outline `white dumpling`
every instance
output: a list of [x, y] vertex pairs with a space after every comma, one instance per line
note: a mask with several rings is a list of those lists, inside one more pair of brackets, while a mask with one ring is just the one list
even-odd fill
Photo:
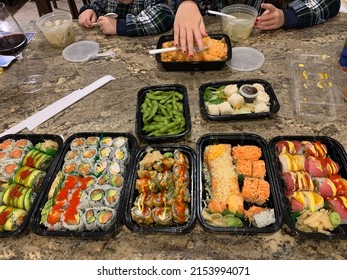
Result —
[[227, 99], [227, 100], [232, 107], [236, 109], [237, 109], [241, 108], [244, 104], [245, 100], [244, 102], [244, 97], [237, 93], [233, 94]]
[[230, 106], [229, 102], [225, 101], [223, 102], [218, 105], [219, 109], [221, 115], [225, 115], [232, 114], [233, 112], [231, 105]]
[[233, 94], [238, 92], [238, 88], [236, 84], [229, 84], [231, 85], [227, 85], [224, 90], [224, 93], [228, 96], [226, 97], [230, 97]]
[[270, 97], [266, 92], [260, 91], [259, 91], [257, 96], [255, 100], [255, 102], [256, 104], [261, 103], [269, 104], [270, 102]]
[[218, 115], [220, 114], [219, 110], [219, 106], [216, 104], [210, 104], [208, 105], [207, 106], [207, 112], [212, 115]]
[[265, 112], [269, 112], [270, 110], [269, 106], [264, 103], [259, 103], [255, 105], [254, 110], [255, 113]]
[[254, 83], [253, 86], [254, 87], [259, 91], [265, 92], [265, 88], [263, 87], [264, 86], [258, 83]]

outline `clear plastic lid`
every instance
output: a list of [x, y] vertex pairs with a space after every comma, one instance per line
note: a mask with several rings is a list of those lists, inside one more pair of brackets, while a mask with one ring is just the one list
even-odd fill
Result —
[[232, 59], [226, 63], [228, 66], [234, 70], [241, 71], [252, 71], [256, 70], [262, 66], [265, 60], [265, 58], [263, 54], [259, 51], [253, 48], [247, 47], [236, 47], [232, 49]]
[[68, 61], [73, 62], [85, 62], [89, 60], [90, 58], [96, 56], [99, 51], [99, 44], [93, 41], [78, 41], [68, 46], [63, 50], [62, 54], [64, 58]]

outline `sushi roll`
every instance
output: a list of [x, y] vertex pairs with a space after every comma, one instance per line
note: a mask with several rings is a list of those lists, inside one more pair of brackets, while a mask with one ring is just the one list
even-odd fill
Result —
[[142, 226], [148, 226], [152, 224], [153, 224], [154, 221], [153, 221], [151, 213], [151, 208], [146, 206], [142, 207], [135, 206], [131, 208], [131, 217], [133, 221]]
[[109, 183], [109, 181], [111, 177], [107, 174], [102, 174], [97, 180], [97, 184], [100, 185], [104, 185], [108, 183]]
[[28, 150], [29, 150], [33, 148], [34, 148], [34, 146], [32, 142], [30, 140], [26, 139], [18, 139], [20, 140], [16, 140], [14, 144], [14, 147], [23, 149]]
[[80, 138], [76, 138], [73, 140], [72, 141], [70, 145], [71, 148], [75, 148], [80, 149], [84, 147], [85, 145], [85, 138], [79, 137]]
[[85, 145], [88, 147], [93, 147], [97, 148], [99, 141], [100, 140], [99, 137], [91, 136], [90, 136], [86, 138], [85, 141]]
[[128, 162], [129, 157], [128, 150], [124, 147], [121, 148], [116, 148], [114, 152], [113, 153], [113, 158], [114, 160], [123, 162], [125, 166]]
[[93, 165], [91, 163], [85, 162], [86, 163], [81, 162], [83, 163], [78, 164], [77, 169], [78, 174], [83, 175], [81, 176], [85, 176], [91, 173], [92, 171]]
[[0, 151], [12, 150], [11, 149], [13, 148], [15, 141], [16, 140], [10, 139], [6, 139], [8, 140], [4, 140], [3, 142], [0, 142]]
[[92, 187], [92, 188], [88, 193], [88, 203], [90, 207], [95, 207], [104, 205], [104, 201], [105, 193], [104, 189], [100, 187]]
[[56, 155], [59, 147], [59, 145], [57, 142], [50, 140], [46, 140], [43, 142], [37, 143], [35, 146], [35, 148], [49, 155], [54, 156]]
[[123, 163], [118, 161], [111, 161], [108, 166], [107, 171], [109, 175], [114, 176], [119, 174], [123, 175], [125, 172], [125, 167]]
[[35, 197], [35, 193], [34, 193], [32, 188], [25, 187], [17, 184], [9, 184], [11, 185], [7, 185], [2, 195], [2, 199], [1, 199], [3, 204], [28, 211], [30, 210], [33, 200], [34, 202]]
[[114, 223], [116, 219], [116, 212], [114, 209], [107, 207], [101, 207], [97, 209], [96, 214], [97, 219], [96, 222], [100, 229], [104, 231], [108, 230]]
[[[122, 175], [118, 174], [117, 175], [111, 176], [110, 175], [109, 182], [112, 186], [113, 186], [117, 188], [121, 188], [123, 185], [124, 181], [124, 177]], [[108, 174], [107, 176], [109, 176]]]
[[51, 164], [53, 160], [53, 157], [47, 154], [35, 149], [30, 150], [25, 156], [22, 161], [22, 165], [27, 166], [41, 170], [46, 171], [49, 167]]
[[116, 137], [113, 142], [113, 147], [118, 148], [125, 148], [125, 150], [128, 146], [128, 140], [127, 138], [123, 136], [118, 136], [120, 137]]
[[88, 162], [92, 163], [94, 162], [97, 155], [97, 151], [96, 148], [91, 147], [91, 148], [84, 149], [81, 154], [81, 157], [80, 157], [83, 162]]
[[77, 172], [77, 168], [78, 166], [76, 162], [67, 162], [63, 165], [62, 170], [62, 172], [65, 174], [76, 174]]
[[76, 149], [71, 149], [71, 150], [67, 152], [64, 158], [64, 160], [65, 162], [78, 161], [80, 157], [80, 150]]
[[242, 195], [245, 201], [249, 202], [250, 203], [254, 203], [258, 205], [262, 205], [267, 201], [270, 196], [270, 186], [268, 182], [266, 180], [257, 178], [246, 177], [243, 184], [242, 191]]
[[23, 222], [27, 214], [27, 212], [26, 211], [22, 209], [18, 209], [11, 206], [2, 205], [1, 207], [0, 205], [0, 232], [7, 231], [13, 231], [19, 228]]
[[6, 180], [10, 178], [14, 175], [16, 171], [20, 166], [20, 164], [15, 162], [8, 162], [1, 166], [0, 167], [0, 173]]
[[113, 187], [110, 187], [106, 189], [105, 188], [104, 203], [107, 207], [111, 207], [113, 208], [118, 204], [120, 196], [119, 190]]
[[90, 231], [94, 231], [98, 230], [97, 218], [96, 216], [95, 209], [93, 208], [86, 208], [84, 212], [83, 211], [82, 219], [86, 230]]
[[100, 160], [101, 159], [108, 159], [111, 155], [113, 151], [113, 149], [111, 147], [107, 146], [100, 148], [98, 152]]
[[172, 206], [173, 223], [174, 222], [180, 224], [188, 222], [190, 218], [190, 211], [189, 206], [185, 203], [179, 200], [176, 200]]
[[82, 218], [83, 215], [82, 211], [79, 211], [73, 207], [71, 207], [69, 206], [63, 214], [63, 228], [67, 229], [66, 230], [82, 232], [85, 228], [84, 221], [83, 223]]
[[15, 148], [10, 151], [9, 152], [7, 155], [7, 160], [12, 161], [21, 162], [24, 157], [26, 153], [23, 149], [19, 148]]
[[105, 137], [100, 140], [100, 145], [101, 147], [105, 147], [106, 146], [111, 147], [113, 143], [113, 141], [112, 137]]
[[158, 225], [163, 226], [171, 226], [173, 223], [173, 216], [171, 207], [166, 207], [166, 206], [164, 207], [155, 207], [151, 212], [153, 221]]
[[94, 165], [93, 171], [96, 176], [99, 176], [105, 172], [106, 172], [107, 169], [109, 164], [107, 160], [98, 160]]
[[35, 190], [37, 190], [40, 188], [46, 174], [46, 172], [26, 166], [23, 166], [16, 171], [13, 177], [14, 182], [21, 185], [32, 188]]

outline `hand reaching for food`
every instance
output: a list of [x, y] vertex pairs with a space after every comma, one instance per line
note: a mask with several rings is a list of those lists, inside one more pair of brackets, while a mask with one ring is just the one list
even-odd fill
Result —
[[284, 14], [282, 10], [275, 7], [274, 5], [270, 4], [263, 3], [261, 6], [265, 10], [262, 15], [258, 16], [256, 20], [255, 27], [261, 30], [271, 30], [281, 28], [284, 24], [285, 23]]

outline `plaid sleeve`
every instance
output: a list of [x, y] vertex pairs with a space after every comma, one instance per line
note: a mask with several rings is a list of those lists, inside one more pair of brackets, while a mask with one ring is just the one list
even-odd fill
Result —
[[90, 3], [90, 8], [92, 8], [96, 13], [98, 17], [105, 14], [106, 13], [107, 3], [108, 5], [108, 0], [91, 0]]
[[284, 8], [285, 22], [285, 29], [294, 28], [302, 28], [311, 26], [319, 24], [325, 22], [329, 19], [333, 17], [338, 13], [340, 6], [340, 0], [294, 0], [288, 4], [288, 8]]
[[126, 34], [120, 34], [117, 25], [117, 31], [118, 35], [137, 36], [144, 36], [160, 34], [169, 30], [172, 28], [174, 20], [174, 14], [168, 5], [164, 4], [162, 1], [154, 0], [144, 0], [142, 9], [140, 6], [136, 7], [137, 2], [140, 5], [142, 1], [137, 0], [133, 3], [134, 5], [133, 12], [126, 15]]

